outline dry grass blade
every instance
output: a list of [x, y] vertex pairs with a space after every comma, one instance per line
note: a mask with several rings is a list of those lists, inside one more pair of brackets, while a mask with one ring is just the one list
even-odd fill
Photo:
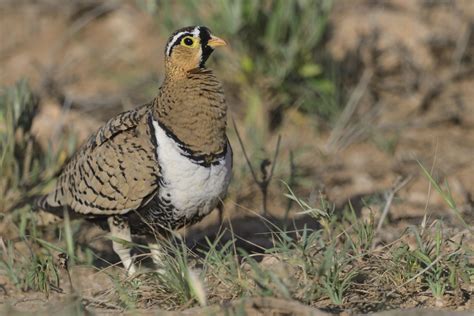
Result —
[[451, 193], [449, 186], [447, 182], [445, 184], [446, 189], [444, 190], [437, 182], [430, 173], [424, 166], [421, 162], [418, 162], [419, 165], [423, 172], [423, 173], [430, 183], [439, 194], [449, 207], [454, 213], [459, 220], [464, 226], [466, 228], [472, 230], [472, 228], [467, 224], [458, 208], [454, 199]]
[[340, 149], [339, 143], [346, 133], [346, 129], [349, 128], [349, 123], [368, 87], [372, 77], [372, 71], [366, 69], [363, 73], [357, 85], [351, 95], [343, 111], [339, 117], [329, 137], [325, 147], [328, 152], [336, 151]]
[[377, 234], [381, 229], [386, 217], [387, 216], [394, 197], [395, 197], [396, 193], [399, 191], [412, 180], [413, 176], [410, 176], [403, 179], [402, 178], [398, 178], [395, 184], [392, 189], [390, 189], [386, 197], [386, 202], [382, 211], [376, 230]]

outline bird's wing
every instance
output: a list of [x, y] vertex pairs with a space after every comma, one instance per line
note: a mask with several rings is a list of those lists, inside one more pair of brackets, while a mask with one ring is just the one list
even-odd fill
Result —
[[141, 120], [151, 109], [152, 103], [147, 103], [131, 110], [123, 112], [112, 118], [103, 125], [95, 134], [90, 137], [86, 146], [96, 147], [101, 145], [105, 142], [111, 139], [118, 134], [127, 130], [135, 128], [139, 124]]
[[107, 215], [124, 214], [145, 204], [155, 195], [158, 189], [159, 168], [151, 123], [151, 110], [149, 104], [127, 112], [122, 113], [111, 119], [88, 140], [85, 144], [73, 157], [65, 167], [59, 177], [54, 190], [38, 202], [40, 208], [51, 211], [66, 208], [81, 214], [98, 215]]

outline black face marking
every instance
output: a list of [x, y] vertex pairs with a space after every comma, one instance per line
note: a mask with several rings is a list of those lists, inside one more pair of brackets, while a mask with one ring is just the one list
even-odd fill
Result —
[[208, 45], [208, 43], [211, 38], [211, 31], [206, 27], [200, 27], [200, 31], [199, 36], [200, 36], [202, 52], [199, 67], [203, 68], [205, 67], [205, 63], [213, 51], [213, 48]]

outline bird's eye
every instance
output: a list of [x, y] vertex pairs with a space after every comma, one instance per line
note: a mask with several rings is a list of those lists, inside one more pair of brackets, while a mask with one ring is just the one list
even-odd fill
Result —
[[185, 36], [187, 37], [184, 37], [181, 43], [182, 43], [182, 45], [189, 47], [193, 47], [193, 46], [195, 42], [193, 38], [189, 36]]

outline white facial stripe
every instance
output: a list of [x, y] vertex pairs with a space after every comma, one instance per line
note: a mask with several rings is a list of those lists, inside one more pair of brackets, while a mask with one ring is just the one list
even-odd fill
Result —
[[193, 37], [198, 37], [200, 32], [200, 27], [198, 26], [196, 26], [193, 31], [192, 34], [195, 36]]
[[180, 32], [176, 34], [168, 44], [167, 48], [166, 49], [166, 55], [168, 55], [169, 56], [171, 48], [174, 46], [176, 41], [183, 35], [188, 33], [190, 32]]
[[177, 33], [171, 40], [166, 48], [166, 55], [169, 56], [171, 51], [171, 49], [176, 43], [176, 42], [182, 35], [190, 33], [195, 37], [199, 37], [200, 27], [198, 26], [194, 28], [192, 32], [185, 31]]

